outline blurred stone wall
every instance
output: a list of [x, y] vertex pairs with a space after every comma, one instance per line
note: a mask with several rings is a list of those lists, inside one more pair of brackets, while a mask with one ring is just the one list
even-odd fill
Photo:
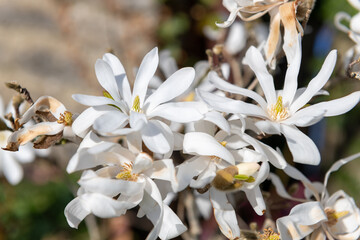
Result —
[[14, 92], [5, 88], [5, 82], [16, 81], [29, 90], [34, 100], [43, 95], [50, 95], [56, 97], [66, 105], [69, 110], [78, 111], [85, 108], [71, 99], [71, 94], [78, 93], [102, 95], [102, 90], [96, 79], [94, 71], [94, 64], [97, 58], [101, 58], [104, 53], [112, 49], [124, 64], [131, 79], [132, 69], [140, 64], [142, 57], [156, 45], [155, 33], [158, 22], [158, 9], [156, 0], [80, 0], [76, 1], [64, 0], [0, 0], [0, 94], [7, 103]]

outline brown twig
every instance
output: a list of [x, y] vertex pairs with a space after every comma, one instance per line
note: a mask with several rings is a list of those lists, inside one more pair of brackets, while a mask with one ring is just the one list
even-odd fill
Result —
[[22, 88], [18, 83], [14, 82], [8, 82], [6, 83], [5, 83], [7, 87], [16, 91], [19, 93], [20, 93], [24, 100], [25, 100], [31, 104], [31, 106], [34, 102], [31, 97], [29, 92], [26, 88]]

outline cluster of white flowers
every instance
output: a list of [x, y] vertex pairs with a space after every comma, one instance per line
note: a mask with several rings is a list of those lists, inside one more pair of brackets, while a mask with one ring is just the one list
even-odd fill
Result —
[[[200, 212], [204, 218], [208, 218], [212, 211], [222, 233], [229, 239], [240, 239], [241, 232], [232, 199], [235, 192], [242, 191], [257, 214], [263, 215], [267, 208], [260, 185], [267, 179], [271, 180], [280, 196], [302, 203], [294, 207], [288, 216], [277, 219], [277, 232], [267, 239], [300, 239], [310, 234], [317, 239], [357, 239], [360, 235], [360, 212], [353, 199], [341, 190], [330, 196], [326, 191], [328, 175], [342, 165], [360, 156], [357, 154], [334, 164], [329, 171], [323, 185], [312, 183], [298, 170], [292, 166], [292, 162], [317, 166], [321, 160], [320, 152], [313, 141], [297, 127], [309, 127], [324, 118], [346, 113], [360, 102], [360, 90], [341, 98], [309, 105], [309, 101], [315, 96], [329, 94], [322, 89], [332, 75], [337, 56], [336, 49], [329, 53], [317, 75], [303, 88], [298, 88], [298, 77], [301, 64], [303, 27], [298, 21], [307, 21], [311, 8], [305, 13], [300, 14], [305, 5], [302, 1], [238, 0], [223, 0], [223, 5], [231, 12], [228, 20], [218, 26], [229, 27], [238, 15], [242, 20], [249, 21], [270, 13], [270, 31], [266, 42], [248, 48], [242, 63], [250, 68], [261, 88], [255, 90], [233, 84], [228, 81], [230, 74], [229, 66], [226, 62], [217, 68], [206, 62], [199, 63], [195, 68], [187, 67], [179, 69], [167, 51], [159, 55], [157, 47], [148, 52], [139, 66], [132, 88], [122, 64], [115, 55], [108, 53], [96, 61], [95, 72], [103, 93], [102, 97], [78, 94], [73, 95], [74, 100], [89, 107], [80, 114], [73, 114], [58, 100], [48, 96], [41, 97], [12, 123], [16, 126], [0, 131], [0, 144], [4, 149], [14, 151], [21, 150], [13, 155], [6, 151], [0, 151], [0, 168], [11, 184], [16, 184], [22, 179], [22, 173], [13, 157], [18, 156], [18, 161], [30, 161], [32, 155], [26, 154], [27, 158], [21, 157], [29, 143], [40, 136], [45, 136], [37, 145], [45, 148], [63, 138], [80, 145], [66, 167], [68, 173], [82, 171], [77, 196], [65, 207], [65, 216], [70, 226], [76, 228], [87, 215], [92, 214], [102, 218], [109, 218], [123, 215], [130, 209], [138, 207], [138, 217], [146, 216], [154, 226], [146, 239], [169, 239], [180, 235], [188, 229], [169, 205], [182, 190], [192, 188]], [[302, 182], [306, 188], [306, 199], [295, 198], [287, 193], [278, 176], [271, 169], [282, 170], [291, 177]], [[343, 13], [337, 19], [339, 28], [349, 33], [350, 38], [360, 47], [359, 13], [353, 18]], [[246, 30], [239, 22], [225, 46], [229, 54], [236, 54], [246, 48]], [[275, 69], [281, 44], [288, 63], [283, 89], [276, 90], [273, 77], [268, 68]], [[292, 161], [286, 161], [279, 149], [275, 150], [260, 140], [262, 136], [270, 136], [275, 134], [284, 136], [292, 156]], [[156, 74], [158, 64], [167, 79], [163, 82]], [[339, 23], [344, 18], [350, 20], [350, 30]], [[30, 124], [26, 124], [40, 115], [43, 120]], [[348, 1], [360, 10], [359, 1]], [[283, 45], [281, 39], [280, 25], [284, 28]]]

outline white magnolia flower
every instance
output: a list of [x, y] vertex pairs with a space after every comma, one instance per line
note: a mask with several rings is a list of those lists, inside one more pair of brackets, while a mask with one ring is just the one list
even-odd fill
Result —
[[[281, 239], [294, 239], [292, 240], [302, 239], [310, 234], [312, 239], [336, 239], [343, 240], [358, 239], [360, 236], [360, 210], [356, 205], [354, 199], [348, 196], [344, 191], [340, 190], [329, 196], [326, 190], [326, 186], [331, 173], [338, 170], [341, 166], [351, 161], [360, 157], [360, 152], [347, 158], [340, 160], [333, 164], [325, 176], [324, 184], [310, 182], [305, 176], [294, 167], [289, 166], [283, 170], [290, 176], [298, 180], [302, 181], [307, 190], [305, 194], [307, 202], [297, 205], [293, 208], [288, 216], [277, 219], [277, 228], [280, 233]], [[271, 178], [276, 187], [278, 194], [285, 198], [297, 201], [302, 201], [302, 200], [292, 198], [285, 190], [284, 187], [277, 176], [272, 173]]]
[[[235, 134], [230, 134], [221, 130], [215, 134], [213, 124], [203, 121], [194, 128], [200, 132], [192, 132], [185, 134], [183, 151], [194, 156], [178, 166], [177, 167], [177, 176], [179, 184], [179, 191], [183, 190], [187, 185], [202, 192], [207, 190], [210, 186], [209, 194], [209, 198], [212, 204], [216, 219], [224, 235], [231, 239], [239, 236], [240, 230], [236, 218], [235, 211], [227, 199], [226, 193], [233, 191], [244, 191], [247, 197], [257, 214], [262, 215], [265, 210], [265, 204], [259, 186], [267, 177], [270, 169], [268, 159], [278, 167], [284, 168], [286, 163], [277, 152], [240, 131]], [[232, 174], [246, 177], [241, 180], [236, 180], [233, 176], [229, 176]], [[256, 151], [246, 147], [251, 145]], [[223, 180], [223, 179], [231, 180], [225, 184]], [[231, 130], [236, 132], [237, 128]]]
[[278, 0], [223, 0], [223, 4], [230, 12], [228, 19], [222, 24], [217, 23], [217, 26], [222, 27], [227, 27], [231, 25], [238, 15], [243, 21], [251, 21], [260, 17], [267, 13], [270, 15], [270, 30], [264, 51], [267, 62], [271, 68], [276, 68], [276, 56], [280, 49], [281, 41], [281, 36], [280, 25], [282, 24], [284, 28], [284, 40], [283, 49], [286, 55], [288, 63], [292, 62], [294, 58], [298, 39], [297, 37], [298, 33], [303, 33], [302, 27], [299, 23], [296, 14], [298, 6], [298, 1]]
[[70, 161], [67, 170], [69, 172], [101, 166], [101, 168], [95, 171], [91, 170], [84, 171], [81, 178], [78, 182], [80, 186], [77, 197], [69, 203], [65, 209], [65, 215], [70, 226], [75, 228], [90, 213], [94, 214], [99, 217], [108, 218], [119, 216], [126, 213], [127, 210], [136, 206], [140, 206], [138, 214], [139, 217], [146, 215], [154, 226], [147, 239], [169, 239], [177, 236], [184, 232], [186, 228], [182, 223], [177, 216], [167, 205], [163, 203], [161, 191], [155, 182], [158, 180], [168, 182], [173, 191], [177, 189], [177, 182], [175, 176], [175, 170], [171, 159], [153, 160], [148, 154], [141, 152], [133, 152], [115, 143], [102, 141], [91, 131], [84, 139], [77, 152]]
[[[64, 138], [74, 141], [76, 140], [73, 132], [71, 127], [73, 120], [73, 115], [71, 112], [67, 111], [65, 107], [61, 102], [54, 98], [49, 96], [42, 96], [25, 112], [21, 118], [16, 120], [20, 128], [11, 134], [8, 139], [8, 143], [5, 149], [12, 151], [17, 151], [20, 145], [24, 145], [37, 137], [41, 135], [52, 135], [61, 134], [57, 140]], [[31, 121], [33, 117], [38, 116], [38, 118], [41, 114], [47, 120], [45, 121], [34, 124], [28, 125], [23, 125]]]
[[243, 114], [249, 117], [253, 117], [259, 120], [254, 124], [262, 131], [269, 134], [283, 134], [287, 141], [289, 148], [292, 153], [294, 161], [300, 163], [316, 165], [320, 163], [320, 153], [313, 141], [296, 127], [306, 127], [314, 124], [319, 121], [324, 117], [334, 116], [342, 114], [353, 108], [360, 101], [360, 92], [358, 91], [342, 98], [305, 107], [314, 95], [322, 94], [321, 89], [330, 77], [336, 61], [336, 51], [334, 50], [329, 53], [320, 71], [316, 77], [312, 79], [306, 88], [297, 89], [297, 77], [299, 72], [301, 59], [300, 39], [294, 60], [290, 65], [286, 73], [283, 90], [275, 91], [273, 78], [266, 69], [266, 65], [259, 51], [252, 46], [247, 52], [244, 60], [255, 73], [266, 98], [264, 98], [255, 92], [235, 86], [222, 80], [213, 72], [210, 73], [211, 80], [219, 89], [233, 93], [243, 95], [256, 101], [258, 105], [252, 104], [215, 95], [210, 93], [199, 91], [199, 95], [204, 101], [215, 109], [227, 113]]
[[105, 89], [104, 96], [73, 95], [74, 99], [79, 102], [90, 107], [83, 112], [73, 123], [73, 131], [80, 136], [84, 136], [91, 126], [100, 134], [105, 135], [125, 135], [136, 132], [140, 132], [144, 144], [153, 152], [164, 154], [171, 152], [174, 146], [174, 136], [168, 125], [158, 119], [165, 119], [171, 121], [185, 123], [200, 120], [203, 116], [199, 109], [203, 107], [203, 104], [194, 102], [169, 102], [186, 91], [192, 83], [194, 79], [195, 73], [193, 68], [183, 68], [177, 71], [173, 74], [155, 91], [149, 96], [147, 96], [148, 85], [154, 74], [157, 68], [159, 59], [157, 48], [153, 48], [144, 58], [138, 70], [132, 92], [124, 69], [118, 58], [111, 54], [105, 54], [102, 59], [97, 60], [95, 66], [95, 71], [100, 85]]

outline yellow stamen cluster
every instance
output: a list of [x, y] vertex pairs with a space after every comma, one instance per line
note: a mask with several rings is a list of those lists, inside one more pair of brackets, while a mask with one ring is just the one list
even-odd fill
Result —
[[116, 175], [116, 179], [119, 179], [127, 181], [137, 181], [138, 177], [138, 174], [133, 174], [132, 171], [133, 166], [132, 163], [128, 164], [129, 163], [124, 163], [126, 164], [122, 165], [123, 169]]
[[271, 229], [273, 228], [263, 229], [263, 234], [260, 234], [258, 239], [263, 240], [280, 240], [280, 235], [277, 233], [273, 231], [275, 230]]
[[191, 92], [183, 98], [183, 101], [187, 102], [194, 101], [195, 97], [195, 92], [191, 91], [193, 92]]
[[282, 100], [282, 96], [279, 96], [277, 100], [276, 104], [271, 105], [268, 109], [268, 113], [271, 119], [275, 121], [281, 121], [287, 119], [289, 116], [288, 108], [284, 107], [283, 104]]
[[345, 211], [337, 212], [333, 209], [329, 208], [326, 208], [325, 211], [326, 214], [328, 219], [327, 224], [330, 226], [332, 226], [336, 224], [340, 218], [344, 217], [349, 214], [349, 211]]
[[223, 141], [219, 143], [224, 147], [226, 147], [227, 143], [226, 141]]
[[131, 109], [132, 111], [140, 113], [142, 112], [142, 109], [140, 107], [140, 100], [139, 96], [136, 96], [134, 100], [133, 105]]
[[66, 111], [62, 114], [61, 112], [59, 120], [58, 119], [57, 123], [62, 124], [64, 124], [66, 126], [71, 126], [73, 122], [72, 115], [74, 114], [70, 113], [72, 112]]

